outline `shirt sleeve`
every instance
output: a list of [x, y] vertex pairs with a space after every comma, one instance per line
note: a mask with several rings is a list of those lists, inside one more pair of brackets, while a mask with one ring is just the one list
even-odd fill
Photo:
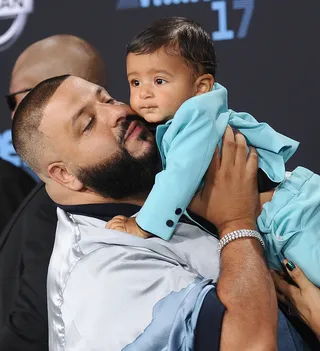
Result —
[[213, 91], [193, 98], [184, 103], [177, 112], [162, 141], [162, 147], [166, 155], [164, 169], [156, 177], [155, 184], [137, 218], [137, 223], [142, 229], [169, 241], [180, 217], [187, 207], [199, 187], [212, 158], [215, 149], [228, 123], [228, 115], [224, 97], [221, 90]]
[[220, 345], [222, 325], [225, 310], [225, 306], [221, 302], [216, 293], [216, 289], [211, 289], [207, 294], [202, 304], [200, 312], [198, 318], [195, 333], [195, 340], [194, 351], [207, 351], [209, 348], [211, 351], [220, 350]]
[[271, 181], [277, 183], [281, 182], [284, 178], [285, 174], [285, 164], [288, 160], [295, 152], [299, 146], [298, 142], [286, 136], [279, 133], [266, 123], [259, 122], [250, 114], [243, 112], [235, 112], [230, 110], [230, 116], [229, 123], [231, 127], [240, 131], [245, 136], [248, 145], [255, 147], [259, 156], [259, 168], [263, 170]]

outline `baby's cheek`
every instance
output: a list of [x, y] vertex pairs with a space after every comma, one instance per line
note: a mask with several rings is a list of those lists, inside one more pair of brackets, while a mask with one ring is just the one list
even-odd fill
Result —
[[139, 113], [138, 109], [138, 105], [136, 96], [133, 94], [131, 94], [130, 97], [130, 105], [133, 110], [138, 113]]

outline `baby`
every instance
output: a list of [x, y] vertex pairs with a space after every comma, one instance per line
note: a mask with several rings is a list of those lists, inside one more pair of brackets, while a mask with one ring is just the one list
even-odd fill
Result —
[[280, 269], [284, 257], [295, 262], [301, 267], [312, 282], [320, 287], [320, 237], [317, 233], [320, 227], [320, 190], [320, 177], [307, 169], [299, 167], [293, 171], [289, 177], [285, 177], [285, 163], [297, 149], [298, 143], [278, 133], [265, 123], [259, 123], [248, 113], [238, 113], [228, 109], [226, 88], [215, 82], [216, 57], [213, 43], [209, 35], [195, 22], [182, 18], [174, 17], [160, 20], [144, 31], [137, 35], [129, 45], [127, 55], [127, 75], [130, 86], [130, 102], [133, 109], [148, 122], [164, 123], [157, 127], [156, 140], [162, 158], [163, 170], [156, 177], [154, 186], [141, 210], [135, 218], [116, 217], [107, 223], [107, 228], [120, 230], [140, 236], [147, 237], [153, 234], [166, 240], [170, 239], [182, 214], [188, 215], [186, 209], [202, 182], [215, 150], [221, 139], [228, 124], [233, 128], [239, 130], [246, 138], [248, 144], [255, 147], [259, 155], [259, 167], [271, 181], [278, 184], [273, 194], [266, 198], [261, 194], [262, 211], [257, 220], [258, 227], [266, 244], [266, 255], [271, 268]]

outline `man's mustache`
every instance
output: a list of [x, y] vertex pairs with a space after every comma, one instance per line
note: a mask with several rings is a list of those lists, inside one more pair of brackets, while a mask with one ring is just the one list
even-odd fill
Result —
[[127, 115], [125, 119], [120, 126], [119, 143], [122, 145], [124, 145], [126, 133], [132, 121], [137, 121], [142, 125], [144, 126], [155, 136], [157, 126], [161, 124], [162, 123], [150, 123], [144, 120], [141, 116], [137, 115]]
[[[156, 132], [156, 128], [160, 125], [165, 123], [164, 122], [156, 123], [152, 123], [148, 122], [140, 116], [138, 115], [130, 115], [126, 117], [126, 121], [132, 122], [133, 121], [138, 121], [143, 125], [144, 125], [154, 136]], [[129, 126], [131, 124], [129, 123], [126, 129], [126, 131]]]

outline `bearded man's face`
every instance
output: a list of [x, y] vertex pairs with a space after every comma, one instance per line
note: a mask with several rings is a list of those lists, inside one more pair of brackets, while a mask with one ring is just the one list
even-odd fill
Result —
[[[79, 180], [89, 189], [106, 198], [111, 198], [117, 200], [121, 200], [138, 196], [143, 195], [147, 196], [152, 188], [156, 174], [161, 170], [161, 161], [154, 141], [149, 150], [138, 157], [132, 156], [126, 148], [124, 140], [130, 126], [133, 118], [129, 118], [121, 124], [121, 132], [119, 135], [119, 151], [110, 158], [108, 158], [96, 165], [79, 167], [76, 174]], [[148, 130], [142, 129], [138, 138], [145, 141], [150, 137]]]

